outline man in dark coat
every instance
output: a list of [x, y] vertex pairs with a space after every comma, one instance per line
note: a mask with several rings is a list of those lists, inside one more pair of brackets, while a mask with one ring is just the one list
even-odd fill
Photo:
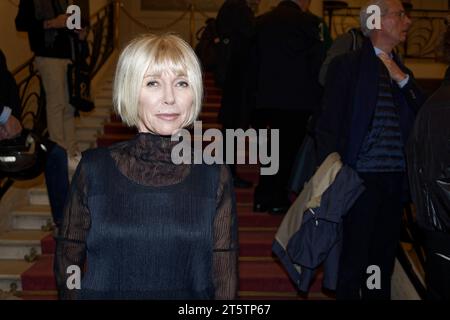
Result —
[[[407, 147], [408, 165], [408, 170], [413, 200], [416, 206], [416, 212], [417, 222], [423, 231], [426, 256], [426, 281], [429, 300], [450, 300], [450, 143], [450, 127], [449, 123], [450, 115], [450, 66], [447, 70], [443, 84], [424, 105], [419, 113]], [[444, 50], [446, 63], [450, 63], [450, 23], [445, 36]]]
[[[245, 129], [249, 124], [249, 110], [246, 97], [246, 86], [248, 74], [248, 67], [250, 48], [250, 42], [254, 32], [254, 15], [247, 0], [226, 0], [220, 9], [217, 16], [216, 21], [217, 32], [220, 40], [218, 47], [219, 59], [216, 72], [216, 80], [222, 88], [222, 94], [221, 107], [219, 113], [219, 119], [224, 129], [234, 129], [241, 128]], [[235, 187], [251, 187], [251, 183], [238, 177], [235, 164], [230, 164], [230, 168], [233, 175]]]
[[[323, 111], [317, 122], [316, 130], [319, 158], [323, 159], [330, 153], [336, 151], [341, 155], [344, 163], [355, 169], [364, 181], [366, 190], [357, 201], [344, 220], [343, 239], [343, 247], [340, 261], [337, 291], [337, 299], [358, 299], [362, 298], [367, 299], [390, 299], [390, 281], [394, 266], [396, 252], [400, 235], [403, 190], [406, 179], [406, 165], [404, 146], [414, 122], [415, 115], [425, 100], [410, 70], [403, 66], [392, 50], [405, 39], [411, 22], [399, 0], [371, 0], [361, 10], [361, 27], [366, 38], [361, 49], [336, 57], [329, 67], [325, 87]], [[366, 12], [367, 5], [378, 4], [381, 10], [381, 29], [369, 30], [367, 22], [369, 16]], [[379, 285], [368, 288], [367, 283], [369, 266], [378, 266]]]
[[321, 94], [321, 89], [317, 79], [324, 54], [324, 45], [320, 30], [321, 21], [316, 16], [302, 11], [299, 0], [283, 0], [271, 11], [257, 18], [254, 57], [254, 67], [251, 73], [254, 78], [250, 86], [253, 92], [251, 99], [254, 109], [253, 121], [256, 127], [276, 129], [280, 129], [279, 162], [279, 170], [277, 174], [270, 176], [260, 176], [260, 181], [255, 191], [254, 206], [255, 211], [268, 211], [275, 214], [285, 212], [289, 205], [287, 194], [287, 186], [293, 162], [305, 134], [307, 121], [312, 112], [318, 107]]

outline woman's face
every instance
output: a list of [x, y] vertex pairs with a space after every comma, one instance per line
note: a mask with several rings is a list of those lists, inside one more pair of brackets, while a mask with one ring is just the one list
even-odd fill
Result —
[[159, 75], [145, 74], [140, 93], [139, 102], [139, 122], [138, 126], [139, 132], [150, 132], [162, 135], [171, 135], [181, 128], [190, 115], [193, 104], [194, 95], [186, 76], [178, 76], [169, 70]]

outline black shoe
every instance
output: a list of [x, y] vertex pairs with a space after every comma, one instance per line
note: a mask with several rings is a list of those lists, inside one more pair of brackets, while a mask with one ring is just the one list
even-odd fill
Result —
[[275, 206], [271, 207], [268, 209], [268, 213], [272, 215], [282, 215], [284, 214], [288, 211], [289, 207], [290, 206], [282, 205], [280, 206]]
[[258, 213], [267, 212], [269, 208], [266, 204], [255, 202], [254, 201], [253, 210], [255, 212], [260, 212]]
[[246, 180], [244, 180], [237, 176], [233, 177], [233, 183], [235, 188], [251, 188], [253, 185], [253, 183]]

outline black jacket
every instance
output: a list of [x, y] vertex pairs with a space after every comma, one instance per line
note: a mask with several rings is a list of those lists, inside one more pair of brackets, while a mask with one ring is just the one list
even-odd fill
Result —
[[429, 231], [438, 231], [450, 234], [450, 127], [449, 123], [450, 115], [450, 68], [448, 68], [444, 83], [429, 99], [419, 113], [407, 147], [408, 169], [412, 195], [417, 211], [417, 223], [423, 228]]
[[45, 47], [43, 20], [37, 20], [35, 16], [34, 0], [21, 0], [19, 6], [19, 10], [15, 20], [16, 27], [17, 31], [28, 32], [28, 36], [31, 50], [35, 53], [36, 56], [59, 58], [67, 59], [71, 58], [71, 47], [70, 36], [72, 32], [66, 28], [58, 29], [58, 34], [52, 47]]
[[248, 63], [251, 58], [249, 55], [251, 39], [254, 34], [254, 17], [253, 13], [245, 0], [226, 0], [218, 13], [216, 22], [217, 28], [217, 32], [220, 38], [220, 42], [217, 46], [218, 50], [218, 65], [216, 69], [216, 79], [223, 90], [219, 119], [225, 128], [230, 128], [247, 127], [249, 110], [247, 104], [246, 88], [249, 74]]
[[[338, 152], [341, 156], [344, 163], [354, 168], [363, 142], [372, 122], [378, 97], [378, 79], [379, 69], [382, 63], [375, 53], [374, 48], [370, 40], [366, 38], [361, 49], [335, 57], [328, 70], [323, 101], [323, 110], [317, 121], [315, 128], [315, 134], [318, 150], [318, 162], [321, 163], [331, 152]], [[395, 55], [394, 59], [402, 70], [410, 76], [409, 82], [402, 88], [396, 87], [393, 93], [394, 99], [399, 109], [400, 125], [404, 142], [407, 141], [414, 122], [415, 116], [425, 100], [423, 93], [417, 85], [412, 72], [403, 65]]]
[[10, 72], [7, 67], [6, 59], [3, 52], [0, 49], [0, 114], [2, 113], [5, 106], [6, 106], [12, 109], [12, 114], [18, 118], [19, 118], [20, 114], [20, 104], [19, 91], [17, 85], [13, 76]]
[[255, 107], [259, 109], [298, 110], [313, 110], [319, 105], [321, 94], [321, 88], [318, 82], [319, 70], [325, 54], [324, 44], [320, 37], [320, 19], [310, 14], [304, 13], [298, 5], [291, 1], [281, 1], [276, 8], [258, 18], [256, 24], [256, 35], [254, 53], [254, 78], [253, 88], [255, 97], [254, 102]]

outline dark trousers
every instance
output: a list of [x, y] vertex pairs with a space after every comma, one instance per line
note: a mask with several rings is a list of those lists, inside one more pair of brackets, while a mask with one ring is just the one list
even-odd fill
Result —
[[56, 143], [48, 142], [46, 145], [49, 150], [45, 170], [45, 177], [49, 200], [54, 224], [58, 227], [62, 224], [64, 207], [69, 187], [68, 168], [68, 160], [66, 151]]
[[[279, 129], [279, 171], [274, 175], [260, 175], [259, 183], [255, 190], [255, 202], [271, 207], [288, 203], [288, 194], [287, 189], [290, 176], [295, 157], [300, 147], [306, 132], [307, 123], [311, 113], [307, 111], [266, 110], [258, 110], [254, 116], [257, 128], [262, 128]], [[269, 155], [271, 155], [270, 144], [270, 131], [268, 135], [269, 141]]]
[[[343, 246], [339, 266], [338, 283], [336, 293], [336, 299], [390, 299], [391, 293], [391, 277], [394, 267], [396, 252], [400, 236], [402, 211], [402, 191], [403, 173], [358, 173], [364, 181], [366, 189], [343, 220]], [[374, 272], [367, 273], [367, 268], [373, 264], [379, 267], [381, 278], [381, 288], [370, 290], [367, 286], [367, 280]]]
[[424, 234], [426, 257], [426, 270], [427, 298], [431, 300], [450, 300], [450, 261], [444, 257], [450, 258], [450, 235], [443, 232], [425, 231]]

